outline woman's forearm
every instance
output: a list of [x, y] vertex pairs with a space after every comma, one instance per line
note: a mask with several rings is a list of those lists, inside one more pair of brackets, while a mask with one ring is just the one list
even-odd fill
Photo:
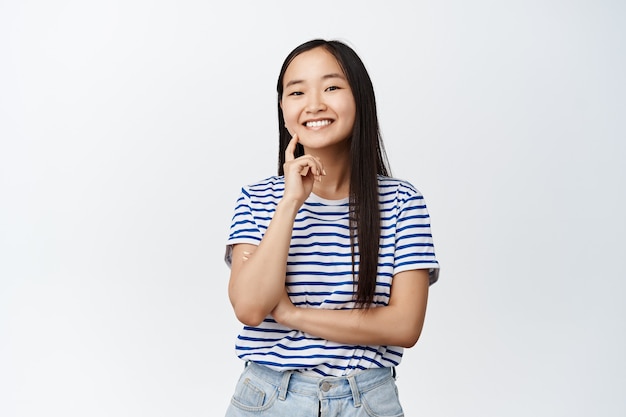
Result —
[[349, 344], [380, 345], [388, 345], [410, 347], [416, 343], [420, 336], [424, 321], [428, 294], [428, 272], [423, 270], [401, 272], [394, 279], [389, 305], [367, 309], [337, 310], [296, 307], [291, 303], [285, 292], [279, 303], [272, 313], [275, 319], [286, 326], [335, 342]]
[[363, 310], [334, 310], [303, 308], [297, 308], [293, 318], [294, 324], [298, 323], [296, 328], [307, 333], [335, 342], [356, 345], [385, 345], [411, 347], [416, 343], [421, 333], [422, 323], [415, 320], [408, 320], [400, 315], [394, 307], [385, 306]]
[[[300, 206], [299, 202], [282, 200], [278, 205], [266, 232], [260, 244], [256, 247], [249, 245], [234, 245], [231, 269], [231, 275], [229, 285], [229, 297], [237, 318], [244, 324], [254, 326], [259, 324], [270, 312], [276, 305], [284, 292], [287, 260], [294, 221], [295, 217]], [[254, 251], [254, 255], [244, 252], [245, 250]]]

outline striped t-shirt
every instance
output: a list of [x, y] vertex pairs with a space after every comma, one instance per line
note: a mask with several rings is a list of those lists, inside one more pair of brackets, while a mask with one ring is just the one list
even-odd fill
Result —
[[[355, 281], [352, 276], [352, 264], [349, 229], [348, 198], [340, 200], [327, 200], [311, 194], [297, 213], [293, 229], [287, 264], [286, 284], [288, 293], [294, 305], [309, 308], [342, 309], [354, 308]], [[296, 370], [326, 376], [342, 376], [359, 369], [397, 366], [401, 360], [404, 348], [394, 346], [348, 345], [329, 341], [279, 324], [270, 315], [257, 327], [244, 326], [236, 340], [236, 353], [241, 359], [258, 363], [279, 371]], [[435, 256], [428, 211], [422, 195], [409, 182], [380, 176], [378, 181], [381, 213], [381, 232], [377, 283], [373, 307], [388, 305], [393, 276], [403, 271], [417, 269], [430, 269], [430, 284], [437, 281], [439, 266]], [[243, 188], [237, 201], [227, 243], [225, 260], [230, 267], [232, 245], [241, 243], [260, 244], [284, 191], [284, 177], [274, 176]], [[355, 268], [358, 275], [358, 249]]]

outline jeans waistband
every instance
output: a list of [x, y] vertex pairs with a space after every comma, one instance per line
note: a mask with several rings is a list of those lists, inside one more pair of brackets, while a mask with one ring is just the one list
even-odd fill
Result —
[[316, 377], [302, 374], [296, 371], [289, 371], [279, 372], [253, 362], [247, 362], [247, 369], [258, 377], [279, 388], [279, 400], [285, 400], [287, 392], [296, 392], [302, 395], [313, 396], [320, 399], [329, 398], [338, 398], [352, 396], [356, 407], [360, 406], [360, 394], [386, 383], [391, 379], [395, 379], [395, 368], [375, 368], [356, 371], [348, 376], [336, 377]]

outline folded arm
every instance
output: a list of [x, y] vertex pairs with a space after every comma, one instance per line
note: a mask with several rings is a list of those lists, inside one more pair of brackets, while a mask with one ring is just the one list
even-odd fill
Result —
[[284, 170], [285, 187], [282, 198], [278, 204], [269, 225], [258, 247], [248, 244], [238, 244], [233, 247], [231, 270], [228, 291], [230, 300], [238, 320], [247, 325], [258, 326], [278, 303], [284, 293], [287, 260], [295, 218], [299, 209], [310, 194], [315, 181], [320, 181], [325, 172], [320, 160], [310, 155], [304, 155], [298, 158], [293, 157], [299, 138], [295, 135], [286, 147]]
[[[228, 289], [229, 298], [238, 320], [247, 325], [254, 326], [260, 324], [276, 305], [281, 298], [284, 292], [287, 259], [294, 219], [299, 207], [298, 203], [283, 201], [278, 205], [272, 221], [265, 234], [264, 238], [258, 246], [247, 244], [236, 244], [233, 248], [230, 279]], [[254, 256], [249, 255], [254, 252]]]
[[284, 325], [330, 341], [348, 344], [381, 345], [412, 347], [418, 340], [424, 323], [428, 294], [428, 269], [404, 271], [395, 275], [393, 279], [389, 304], [382, 307], [373, 307], [369, 309], [338, 310], [297, 307], [292, 304], [287, 294], [284, 290], [278, 303], [271, 313], [275, 320]]

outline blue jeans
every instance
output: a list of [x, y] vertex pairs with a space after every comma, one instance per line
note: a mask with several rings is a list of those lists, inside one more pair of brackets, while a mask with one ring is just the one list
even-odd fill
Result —
[[358, 372], [346, 377], [318, 377], [305, 376], [297, 372], [278, 372], [249, 361], [238, 382], [231, 403], [226, 413], [226, 417], [354, 417], [400, 417], [404, 415], [398, 397], [394, 370], [390, 368], [377, 368]]

